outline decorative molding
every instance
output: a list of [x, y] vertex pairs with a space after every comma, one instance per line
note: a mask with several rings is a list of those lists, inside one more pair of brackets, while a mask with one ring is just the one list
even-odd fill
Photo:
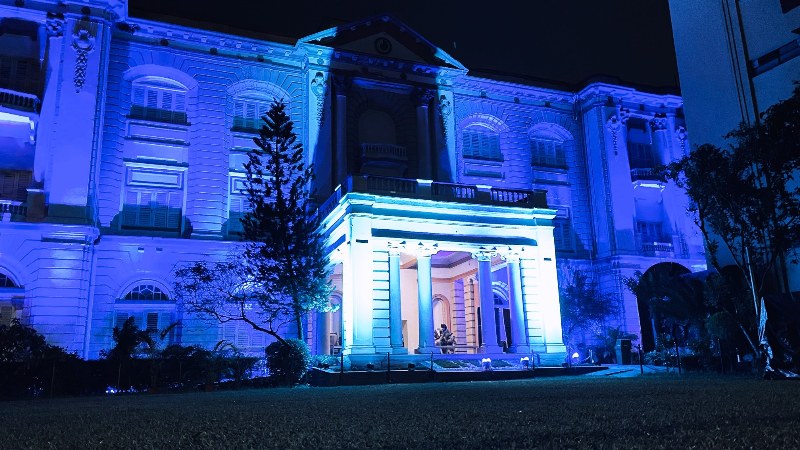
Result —
[[310, 90], [316, 100], [316, 111], [317, 119], [320, 125], [324, 122], [324, 105], [326, 92], [328, 84], [328, 81], [323, 72], [319, 71], [315, 73], [310, 86]]
[[653, 119], [649, 123], [652, 131], [662, 131], [666, 130], [667, 126], [667, 119], [666, 114], [662, 113], [656, 113]]
[[47, 18], [44, 25], [46, 33], [48, 37], [62, 37], [64, 32], [64, 19], [62, 15], [58, 15], [48, 14]]
[[679, 126], [675, 129], [675, 133], [680, 143], [682, 151], [682, 156], [686, 154], [686, 143], [688, 136], [686, 128], [682, 126]]
[[399, 256], [403, 252], [407, 251], [407, 246], [405, 241], [398, 242], [394, 241], [388, 241], [387, 246], [388, 252], [390, 256]]
[[86, 80], [86, 75], [88, 64], [88, 55], [94, 49], [96, 35], [97, 37], [98, 24], [87, 19], [81, 19], [76, 21], [73, 30], [73, 39], [72, 46], [76, 53], [76, 63], [74, 73], [74, 82], [76, 93], [80, 92]]

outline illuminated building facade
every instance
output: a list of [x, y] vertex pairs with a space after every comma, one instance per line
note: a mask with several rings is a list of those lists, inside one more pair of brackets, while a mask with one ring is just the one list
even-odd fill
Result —
[[292, 42], [251, 38], [128, 17], [125, 2], [90, 0], [74, 2], [26, 1], [23, 7], [0, 1], [0, 170], [2, 174], [0, 238], [0, 303], [4, 322], [15, 316], [43, 333], [50, 341], [93, 359], [112, 345], [112, 327], [132, 314], [141, 327], [153, 330], [180, 319], [171, 341], [211, 347], [223, 339], [254, 353], [265, 345], [264, 337], [241, 326], [210, 324], [188, 314], [173, 300], [171, 274], [176, 263], [223, 258], [238, 245], [239, 217], [248, 205], [241, 191], [244, 161], [263, 112], [274, 98], [284, 99], [316, 174], [322, 225], [332, 257], [335, 312], [309, 315], [307, 338], [315, 352], [363, 355], [435, 352], [434, 329], [444, 323], [456, 335], [456, 353], [537, 352], [543, 361], [560, 362], [564, 358], [558, 291], [559, 270], [569, 265], [590, 274], [604, 289], [622, 300], [622, 310], [608, 324], [639, 334], [641, 326], [636, 298], [623, 287], [622, 278], [671, 261], [694, 271], [705, 269], [702, 241], [685, 212], [685, 196], [673, 186], [655, 179], [652, 168], [682, 155], [688, 148], [681, 98], [600, 83], [572, 92], [470, 75], [462, 64], [392, 17], [378, 17], [321, 32]]

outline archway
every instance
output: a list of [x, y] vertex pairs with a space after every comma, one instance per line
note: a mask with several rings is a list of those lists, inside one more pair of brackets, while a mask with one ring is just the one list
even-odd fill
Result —
[[659, 312], [653, 306], [655, 301], [668, 302], [674, 302], [675, 307], [679, 303], [684, 304], [692, 301], [686, 298], [688, 294], [687, 289], [688, 283], [678, 278], [683, 275], [690, 274], [690, 270], [680, 264], [669, 262], [654, 264], [640, 277], [634, 291], [637, 298], [641, 335], [641, 344], [645, 352], [654, 350], [656, 346], [656, 341], [659, 331], [661, 318]]

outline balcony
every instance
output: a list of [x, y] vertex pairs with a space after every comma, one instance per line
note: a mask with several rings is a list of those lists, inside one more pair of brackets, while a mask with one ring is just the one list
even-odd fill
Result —
[[484, 205], [529, 208], [547, 208], [546, 195], [546, 190], [521, 190], [496, 188], [480, 185], [471, 185], [399, 178], [361, 175], [350, 177], [338, 188], [334, 194], [319, 207], [318, 214], [323, 218], [332, 212], [346, 193], [356, 192], [402, 198], [431, 200], [436, 201]]

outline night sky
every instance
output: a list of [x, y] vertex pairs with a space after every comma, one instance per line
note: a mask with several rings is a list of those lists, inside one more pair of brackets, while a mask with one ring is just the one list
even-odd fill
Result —
[[[236, 0], [188, 2], [184, 0], [130, 0], [130, 16], [157, 19], [163, 15], [222, 25], [233, 28], [295, 38], [302, 37], [333, 26], [383, 13], [392, 14], [461, 62], [473, 72], [515, 75], [535, 81], [549, 81], [566, 88], [580, 87], [588, 79], [600, 79], [648, 88], [657, 92], [678, 92], [678, 80], [667, 0], [571, 0], [549, 1], [538, 0], [479, 2], [471, 0], [390, 0], [326, 1], [290, 0], [272, 1]], [[493, 6], [499, 4], [510, 5], [503, 8]]]

